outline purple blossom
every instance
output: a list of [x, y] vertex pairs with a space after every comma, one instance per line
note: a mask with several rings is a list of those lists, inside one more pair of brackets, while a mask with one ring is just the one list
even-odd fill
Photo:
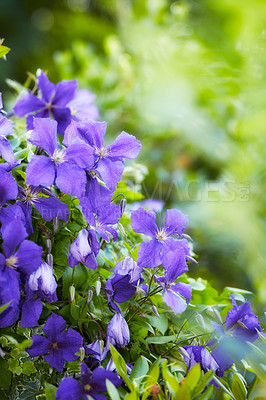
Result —
[[136, 158], [141, 148], [140, 142], [133, 136], [123, 131], [112, 144], [106, 147], [103, 146], [104, 137], [107, 125], [106, 122], [85, 121], [81, 123], [76, 123], [72, 122], [66, 130], [63, 143], [69, 146], [76, 138], [80, 138], [89, 145], [90, 145], [93, 150], [95, 165], [94, 169], [99, 175], [109, 189], [114, 190], [121, 177], [124, 167], [124, 158], [132, 159]]
[[15, 157], [11, 146], [9, 142], [5, 136], [11, 135], [13, 131], [13, 127], [11, 122], [5, 117], [1, 114], [1, 111], [3, 107], [2, 100], [2, 93], [0, 93], [0, 156], [2, 156], [2, 158], [8, 162], [13, 162], [15, 161]]
[[41, 155], [34, 155], [26, 169], [26, 183], [33, 186], [49, 186], [55, 184], [62, 192], [75, 196], [82, 196], [84, 193], [87, 179], [84, 169], [92, 167], [94, 159], [90, 146], [79, 140], [75, 141], [66, 149], [60, 149], [57, 139], [57, 122], [48, 119], [34, 118], [34, 129], [29, 140], [33, 144], [40, 147], [47, 153], [48, 157]]
[[19, 272], [15, 270], [9, 268], [5, 268], [5, 257], [0, 252], [0, 307], [6, 305], [6, 307], [0, 314], [0, 328], [4, 328], [12, 325], [17, 320], [19, 316], [20, 306], [20, 279]]
[[247, 301], [239, 306], [237, 304], [233, 296], [231, 296], [233, 307], [227, 314], [226, 319], [226, 331], [231, 334], [236, 338], [246, 341], [252, 342], [256, 340], [259, 336], [257, 331], [261, 331], [260, 323], [257, 316], [255, 316], [252, 310], [250, 303]]
[[[91, 214], [84, 212], [84, 215], [90, 225], [89, 231], [93, 230], [99, 234], [105, 241], [109, 242], [111, 235], [114, 241], [117, 240], [118, 235], [116, 230], [113, 227], [113, 225], [117, 224], [121, 217], [121, 210], [119, 205], [114, 204], [110, 204], [98, 208], [96, 212], [95, 217]], [[84, 211], [84, 207], [83, 210]]]
[[190, 285], [181, 282], [175, 283], [177, 278], [188, 270], [186, 263], [186, 259], [184, 251], [182, 249], [178, 249], [170, 252], [164, 256], [162, 264], [165, 269], [165, 273], [163, 277], [156, 278], [156, 281], [160, 283], [163, 288], [163, 300], [171, 309], [175, 314], [184, 312], [187, 307], [187, 305], [191, 299], [192, 295], [192, 290]]
[[76, 400], [85, 399], [89, 396], [96, 400], [106, 400], [106, 396], [100, 393], [106, 392], [106, 379], [110, 380], [116, 387], [120, 385], [122, 381], [115, 373], [106, 370], [102, 368], [98, 368], [93, 371], [90, 371], [86, 364], [81, 364], [81, 383], [73, 378], [69, 377], [64, 378], [60, 384], [56, 393], [56, 400]]
[[95, 95], [93, 94], [89, 91], [85, 89], [79, 89], [81, 90], [77, 90], [75, 95], [73, 99], [66, 105], [70, 108], [72, 115], [72, 119], [76, 121], [93, 120], [95, 120], [99, 118], [99, 112], [97, 108], [93, 103], [95, 99]]
[[13, 177], [11, 172], [7, 172], [5, 169], [0, 166], [0, 207], [6, 203], [7, 201], [16, 199], [16, 198], [18, 194], [18, 187], [16, 182]]
[[14, 108], [14, 112], [20, 117], [27, 115], [27, 127], [29, 130], [34, 128], [33, 117], [44, 118], [53, 117], [58, 123], [58, 133], [62, 135], [71, 121], [71, 112], [68, 103], [75, 98], [77, 86], [77, 81], [62, 81], [55, 85], [49, 81], [48, 77], [41, 71], [38, 75], [37, 80], [38, 78], [39, 97], [29, 93], [17, 102]]
[[121, 314], [122, 313], [116, 313], [113, 317], [108, 324], [107, 329], [106, 335], [107, 341], [107, 345], [111, 344], [116, 347], [120, 348], [124, 348], [129, 343], [130, 339], [130, 332], [126, 321]]
[[187, 353], [189, 357], [185, 356], [184, 355], [184, 360], [188, 367], [189, 371], [194, 365], [199, 364], [204, 372], [206, 372], [210, 370], [216, 371], [219, 367], [219, 366], [215, 360], [210, 352], [202, 345], [198, 346], [190, 345], [188, 346], [184, 346], [184, 348]]
[[96, 257], [99, 251], [100, 247], [96, 237], [96, 233], [93, 231], [89, 231], [83, 228], [79, 233], [77, 237], [72, 243], [69, 249], [68, 259], [68, 263], [71, 268], [80, 263], [84, 264], [88, 268], [96, 269], [97, 267]]
[[49, 221], [58, 216], [61, 219], [67, 221], [68, 219], [69, 212], [66, 204], [62, 203], [50, 190], [52, 196], [46, 197], [39, 197], [42, 191], [47, 195], [47, 188], [45, 191], [41, 186], [37, 187], [27, 186], [24, 189], [19, 186], [19, 190], [21, 201], [17, 203], [22, 209], [25, 216], [25, 218], [28, 222], [28, 228], [31, 234], [33, 233], [31, 220], [32, 212], [32, 205], [37, 209], [44, 220]]
[[43, 358], [48, 362], [51, 367], [55, 368], [58, 372], [62, 372], [64, 367], [65, 361], [74, 361], [79, 357], [74, 353], [77, 353], [82, 345], [83, 339], [79, 333], [72, 329], [68, 329], [64, 331], [66, 327], [66, 323], [62, 317], [56, 314], [52, 313], [43, 327], [43, 331], [47, 336], [47, 338], [40, 335], [36, 335], [32, 337], [33, 345], [27, 349], [27, 351], [31, 357], [42, 356], [47, 355]]
[[[148, 268], [152, 268], [156, 267], [162, 263], [165, 254], [178, 249], [183, 250], [186, 256], [189, 256], [189, 247], [186, 239], [176, 240], [170, 236], [173, 235], [177, 235], [181, 237], [186, 225], [188, 221], [187, 216], [183, 214], [178, 210], [172, 209], [166, 211], [165, 224], [163, 228], [159, 229], [155, 222], [155, 213], [151, 211], [148, 211], [140, 207], [138, 210], [132, 212], [131, 217], [132, 228], [136, 232], [152, 237], [152, 241], [144, 241], [140, 244], [139, 248], [137, 261], [139, 266]], [[166, 262], [164, 267], [167, 267]]]

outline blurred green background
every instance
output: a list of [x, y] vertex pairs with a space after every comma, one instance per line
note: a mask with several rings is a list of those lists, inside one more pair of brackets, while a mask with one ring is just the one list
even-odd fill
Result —
[[195, 252], [199, 257], [199, 265], [190, 267], [192, 275], [208, 278], [216, 287], [233, 286], [248, 289], [257, 293], [262, 304], [266, 301], [266, 242], [265, 196], [266, 180], [266, 79], [266, 2], [262, 0], [245, 1], [241, 0], [188, 0], [184, 1], [148, 0], [23, 0], [1, 0], [0, 34], [11, 49], [6, 61], [0, 60], [0, 78], [5, 104], [11, 107], [14, 103], [14, 92], [5, 84], [6, 77], [25, 83], [27, 70], [34, 73], [38, 67], [48, 71], [49, 78], [55, 82], [62, 79], [78, 79], [79, 86], [87, 88], [96, 94], [96, 103], [100, 110], [101, 118], [109, 123], [108, 131], [111, 138], [124, 130], [137, 136], [142, 142], [143, 148], [138, 161], [146, 165], [149, 171], [143, 183], [143, 191], [146, 196], [164, 200], [167, 207], [178, 207], [190, 216], [189, 232], [194, 239]]

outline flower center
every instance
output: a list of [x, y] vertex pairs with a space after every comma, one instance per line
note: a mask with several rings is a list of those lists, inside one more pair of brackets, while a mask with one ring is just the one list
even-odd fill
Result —
[[84, 390], [87, 392], [89, 392], [91, 388], [92, 387], [88, 384], [87, 383], [84, 387]]
[[53, 155], [52, 158], [52, 159], [56, 165], [62, 164], [65, 160], [65, 154], [64, 150], [56, 150]]
[[58, 344], [56, 342], [52, 344], [52, 347], [53, 349], [57, 349], [58, 348]]
[[95, 153], [97, 155], [100, 157], [103, 157], [107, 155], [108, 153], [107, 149], [106, 149], [102, 147], [103, 148], [98, 149], [100, 148], [96, 148]]
[[11, 268], [16, 269], [18, 265], [17, 266], [18, 258], [15, 256], [13, 255], [11, 256], [7, 259], [6, 260], [7, 267], [8, 266]]
[[157, 240], [161, 242], [165, 240], [166, 238], [167, 240], [167, 236], [163, 229], [159, 230], [158, 229], [158, 233], [156, 235]]
[[38, 194], [34, 193], [36, 192], [30, 191], [32, 190], [28, 187], [27, 187], [24, 189], [25, 193], [24, 198], [27, 203], [31, 203], [32, 201], [36, 201], [38, 198]]

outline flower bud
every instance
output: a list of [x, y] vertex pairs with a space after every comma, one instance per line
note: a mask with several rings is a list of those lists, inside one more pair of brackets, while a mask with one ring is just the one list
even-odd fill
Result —
[[197, 313], [196, 318], [196, 319], [203, 329], [205, 332], [206, 328], [206, 325], [204, 319], [201, 314]]
[[48, 253], [46, 259], [48, 264], [52, 267], [53, 267], [53, 258], [52, 254], [49, 253], [49, 255]]
[[178, 350], [181, 355], [188, 358], [189, 360], [190, 358], [190, 356], [186, 350], [182, 347], [178, 347]]
[[120, 223], [118, 223], [117, 226], [118, 231], [119, 231], [122, 236], [126, 236], [126, 233], [122, 224]]
[[57, 232], [59, 225], [59, 218], [57, 215], [53, 220], [54, 234]]
[[198, 264], [198, 262], [192, 257], [187, 255], [186, 258], [187, 262], [189, 262], [193, 264]]
[[160, 318], [160, 316], [158, 312], [157, 308], [154, 304], [152, 307], [152, 310], [153, 314], [159, 318]]
[[221, 324], [223, 323], [220, 313], [213, 307], [211, 309], [216, 318], [218, 319]]
[[88, 292], [87, 300], [87, 304], [89, 304], [93, 297], [93, 291], [90, 289]]
[[101, 288], [101, 283], [99, 279], [95, 282], [95, 290], [97, 297], [99, 296]]
[[107, 342], [119, 348], [123, 348], [129, 343], [130, 339], [130, 334], [128, 326], [126, 321], [119, 312], [113, 316], [107, 327], [107, 332], [106, 334]]
[[51, 241], [48, 237], [48, 239], [46, 239], [46, 244], [47, 250], [50, 255], [51, 251]]
[[57, 286], [57, 284], [53, 274], [53, 270], [51, 266], [45, 262], [41, 262], [43, 263], [38, 267], [38, 269], [31, 274], [29, 278], [29, 286], [32, 291], [41, 291], [42, 297], [44, 296], [49, 302], [48, 298], [52, 300], [54, 297]]
[[124, 212], [126, 207], [127, 202], [125, 198], [123, 198], [120, 203], [121, 216]]
[[81, 347], [80, 350], [80, 361], [82, 362], [84, 359], [85, 355], [85, 351], [84, 347]]
[[193, 239], [187, 234], [183, 233], [181, 236], [181, 238], [183, 238], [187, 240], [193, 241]]
[[71, 302], [73, 302], [75, 298], [75, 289], [74, 285], [71, 285], [69, 288], [70, 298]]

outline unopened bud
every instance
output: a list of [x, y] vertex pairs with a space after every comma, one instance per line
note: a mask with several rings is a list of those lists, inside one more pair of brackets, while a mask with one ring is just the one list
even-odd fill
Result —
[[125, 198], [122, 198], [121, 202], [120, 203], [121, 216], [124, 212], [126, 207], [127, 202]]
[[69, 288], [70, 298], [71, 302], [73, 302], [75, 298], [75, 289], [74, 285], [71, 285]]
[[213, 307], [212, 309], [213, 313], [217, 319], [218, 319], [221, 324], [223, 323], [221, 316], [217, 309], [216, 309]]
[[122, 236], [126, 236], [126, 233], [122, 224], [120, 223], [118, 223], [117, 226], [118, 231], [120, 232]]
[[157, 308], [154, 304], [152, 307], [152, 311], [156, 317], [157, 316], [159, 319], [160, 317], [160, 316], [158, 312]]
[[54, 233], [56, 233], [58, 229], [59, 225], [59, 218], [57, 215], [53, 220]]
[[242, 328], [247, 329], [249, 328], [242, 322], [242, 321], [238, 320], [236, 324]]
[[193, 263], [194, 264], [198, 264], [198, 262], [192, 257], [187, 255], [186, 258], [187, 261]]
[[178, 350], [181, 355], [189, 359], [190, 359], [190, 356], [186, 350], [182, 347], [178, 347]]
[[181, 236], [181, 238], [187, 239], [188, 240], [193, 241], [193, 239], [187, 234], [183, 233]]
[[48, 264], [52, 267], [53, 267], [53, 258], [52, 254], [49, 253], [49, 255], [48, 253], [46, 259]]
[[206, 328], [206, 325], [204, 319], [201, 314], [197, 313], [196, 318], [196, 319], [203, 329], [205, 332]]
[[51, 367], [49, 367], [49, 374], [50, 376], [53, 372], [53, 368]]
[[88, 292], [87, 300], [87, 304], [89, 304], [93, 297], [93, 291], [90, 289]]
[[80, 350], [80, 361], [82, 362], [84, 359], [85, 355], [85, 351], [84, 347], [81, 347]]
[[48, 253], [51, 253], [51, 244], [52, 244], [50, 239], [48, 239], [50, 238], [46, 239], [46, 245]]
[[97, 297], [99, 296], [101, 288], [101, 283], [99, 279], [95, 282], [95, 290]]
[[103, 352], [104, 346], [104, 341], [103, 340], [99, 340], [99, 342], [100, 354], [104, 353]]

